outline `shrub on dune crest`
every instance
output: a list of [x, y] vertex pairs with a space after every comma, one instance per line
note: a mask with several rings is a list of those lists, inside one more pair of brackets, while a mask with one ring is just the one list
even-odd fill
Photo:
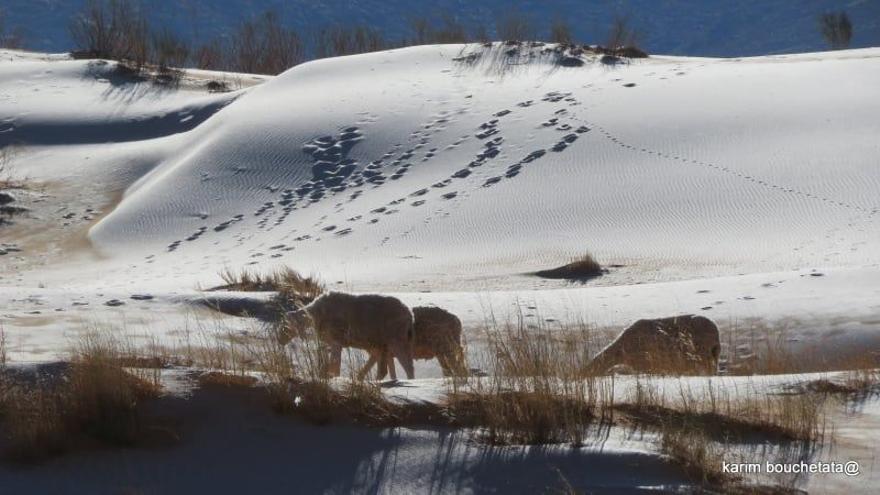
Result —
[[853, 32], [853, 26], [848, 16], [845, 11], [824, 13], [819, 18], [819, 25], [821, 33], [831, 48], [835, 50], [848, 48]]
[[22, 43], [22, 35], [20, 31], [16, 29], [11, 32], [7, 32], [5, 24], [5, 20], [6, 12], [2, 9], [0, 9], [0, 48], [16, 49], [21, 47]]
[[618, 17], [612, 21], [608, 36], [607, 45], [608, 54], [616, 57], [635, 58], [640, 58], [646, 56], [643, 51], [637, 47], [639, 33], [631, 27], [629, 17]]
[[533, 25], [530, 19], [525, 15], [515, 12], [510, 12], [498, 19], [495, 26], [498, 39], [502, 41], [529, 41], [536, 39], [536, 33]]
[[575, 38], [568, 23], [561, 19], [557, 19], [552, 22], [550, 30], [550, 41], [562, 45], [571, 45], [575, 44]]

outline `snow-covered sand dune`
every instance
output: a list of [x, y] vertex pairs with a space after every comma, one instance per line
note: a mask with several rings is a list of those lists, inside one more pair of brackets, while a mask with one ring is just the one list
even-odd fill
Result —
[[[173, 344], [195, 332], [260, 331], [257, 321], [212, 313], [199, 304], [224, 268], [266, 271], [282, 265], [318, 274], [334, 289], [392, 292], [409, 304], [439, 304], [462, 316], [472, 356], [479, 351], [479, 323], [520, 317], [551, 329], [576, 321], [617, 330], [639, 318], [698, 312], [715, 319], [723, 329], [786, 325], [792, 345], [842, 358], [880, 348], [880, 139], [880, 49], [741, 59], [656, 57], [611, 65], [586, 55], [580, 67], [561, 67], [542, 46], [523, 48], [448, 45], [419, 47], [307, 63], [274, 78], [191, 71], [178, 88], [121, 76], [114, 64], [0, 50], [0, 148], [15, 178], [27, 178], [31, 188], [12, 192], [26, 212], [0, 228], [0, 325], [11, 361], [51, 361], [62, 356], [72, 331], [106, 326]], [[312, 479], [314, 489], [393, 491], [393, 486], [446, 492], [502, 486], [513, 470], [546, 488], [557, 472], [536, 463], [559, 465], [576, 485], [614, 492], [639, 489], [626, 477], [630, 461], [652, 469], [640, 479], [644, 487], [670, 488], [683, 482], [644, 442], [576, 451], [560, 447], [511, 450], [475, 447], [444, 431], [338, 432], [340, 444], [360, 435], [365, 450], [345, 457], [352, 479]], [[589, 249], [611, 271], [585, 285], [537, 278], [528, 273], [557, 266]], [[144, 465], [163, 473], [179, 469], [177, 462], [223, 451], [212, 435]], [[110, 459], [98, 453], [91, 468], [72, 468], [88, 484], [106, 466], [139, 465], [149, 454]], [[250, 458], [254, 483], [276, 479], [283, 465], [265, 455]], [[259, 416], [287, 438], [308, 438], [316, 431]], [[282, 449], [248, 433], [235, 437], [234, 446]], [[35, 486], [31, 477], [0, 468], [7, 486]], [[331, 456], [323, 451], [297, 470], [313, 476]], [[240, 305], [256, 304], [269, 295], [223, 294]], [[412, 394], [438, 392], [436, 382], [407, 384]], [[233, 91], [209, 94], [204, 83], [224, 80]], [[169, 480], [169, 491], [199, 482], [195, 477]], [[419, 378], [439, 375], [434, 363], [417, 368]], [[128, 472], [137, 485], [153, 486], [137, 469]], [[862, 459], [873, 456], [872, 447], [853, 441]], [[431, 470], [443, 479], [421, 480]], [[451, 460], [437, 472], [439, 457]]]
[[[361, 288], [423, 282], [421, 288], [503, 288], [537, 286], [539, 281], [515, 275], [564, 263], [568, 257], [589, 249], [603, 262], [626, 265], [605, 279], [609, 284], [832, 266], [876, 265], [880, 176], [873, 157], [878, 153], [875, 87], [880, 71], [876, 50], [855, 51], [842, 58], [831, 55], [748, 60], [652, 59], [614, 68], [595, 62], [583, 68], [561, 69], [538, 61], [520, 68], [503, 60], [489, 67], [452, 61], [462, 50], [461, 46], [417, 48], [315, 62], [294, 69], [247, 94], [187, 136], [187, 150], [164, 159], [157, 169], [134, 185], [116, 210], [89, 233], [101, 253], [154, 256], [166, 267], [189, 263], [215, 267], [247, 260], [262, 267], [285, 262]], [[148, 270], [163, 279], [167, 272]]]
[[[333, 288], [402, 292], [405, 299], [446, 304], [478, 322], [488, 299], [493, 310], [519, 300], [541, 303], [545, 317], [571, 315], [602, 325], [624, 325], [638, 317], [697, 311], [726, 322], [751, 318], [809, 320], [808, 327], [826, 330], [832, 320], [865, 334], [876, 327], [880, 281], [880, 182], [879, 99], [880, 53], [877, 49], [738, 59], [655, 57], [610, 65], [586, 55], [582, 67], [562, 67], [542, 49], [449, 45], [411, 48], [307, 63], [252, 88], [259, 78], [195, 72], [197, 81], [174, 89], [122, 78], [112, 64], [6, 52], [0, 65], [0, 97], [5, 107], [0, 143], [15, 144], [14, 171], [44, 185], [43, 198], [32, 200], [33, 219], [8, 230], [24, 250], [4, 257], [6, 286], [68, 288], [84, 293], [185, 292], [216, 283], [222, 267], [268, 270], [283, 264], [321, 275]], [[526, 273], [559, 265], [588, 249], [604, 264], [623, 265], [584, 286], [537, 278]], [[28, 298], [8, 296], [6, 316], [28, 317]], [[234, 81], [234, 92], [210, 94], [199, 85], [212, 78]]]

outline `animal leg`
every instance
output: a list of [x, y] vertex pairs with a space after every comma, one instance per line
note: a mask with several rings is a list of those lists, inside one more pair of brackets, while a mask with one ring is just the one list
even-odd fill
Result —
[[444, 377], [448, 377], [453, 375], [453, 373], [450, 361], [445, 354], [437, 354], [437, 360], [440, 365]]
[[358, 380], [363, 381], [370, 370], [378, 361], [381, 363], [380, 359], [381, 351], [370, 351], [368, 360], [363, 367], [359, 370], [358, 375]]
[[398, 360], [405, 371], [408, 379], [414, 379], [414, 369], [412, 351], [412, 346], [410, 342], [405, 343], [395, 343], [392, 349], [393, 354]]
[[393, 368], [393, 358], [390, 353], [387, 349], [382, 349], [378, 364], [376, 376], [377, 380], [381, 380], [386, 377], [390, 369], [392, 369], [392, 373], [394, 373]]
[[330, 350], [330, 356], [328, 364], [328, 375], [332, 377], [339, 376], [341, 373], [342, 344], [332, 343]]
[[390, 351], [386, 351], [384, 354], [388, 373], [390, 374], [390, 378], [395, 381], [397, 380], [396, 369], [394, 361], [394, 354]]

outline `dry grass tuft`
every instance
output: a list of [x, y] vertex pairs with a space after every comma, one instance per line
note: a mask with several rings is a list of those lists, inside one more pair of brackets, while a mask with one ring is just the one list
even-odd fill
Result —
[[293, 303], [297, 307], [307, 304], [323, 293], [325, 288], [322, 282], [315, 276], [304, 276], [295, 270], [288, 267], [284, 267], [267, 274], [252, 272], [245, 269], [237, 272], [227, 268], [222, 271], [220, 275], [225, 284], [210, 290], [226, 290], [250, 292], [277, 292], [279, 300], [289, 304]]
[[800, 385], [795, 392], [803, 394], [817, 394], [825, 396], [835, 397], [842, 400], [846, 403], [860, 403], [870, 398], [875, 397], [880, 393], [880, 370], [873, 368], [849, 369], [841, 376], [831, 379], [824, 378], [810, 381]]
[[585, 253], [579, 257], [574, 259], [568, 264], [555, 268], [547, 270], [535, 271], [534, 275], [544, 278], [569, 280], [574, 281], [585, 281], [602, 275], [606, 272], [599, 263], [594, 259], [590, 253]]
[[5, 331], [1, 323], [0, 326], [0, 372], [4, 371], [7, 365], [7, 341]]
[[849, 390], [851, 395], [861, 398], [874, 395], [880, 392], [880, 370], [873, 363], [867, 364], [861, 367], [848, 368], [842, 386]]
[[215, 371], [203, 373], [198, 376], [198, 382], [201, 387], [213, 386], [236, 387], [242, 387], [247, 388], [255, 386], [258, 382], [258, 379], [252, 376]]
[[802, 344], [790, 334], [789, 329], [792, 322], [769, 325], [758, 321], [743, 329], [736, 325], [722, 332], [727, 348], [726, 354], [722, 359], [726, 374], [744, 376], [810, 373], [843, 372], [844, 376], [830, 380], [820, 380], [802, 385], [802, 391], [860, 400], [880, 392], [880, 351], [862, 350], [856, 353], [828, 353], [821, 343], [811, 344]]
[[[258, 339], [236, 338], [230, 335], [203, 336], [197, 345], [180, 350], [184, 359], [193, 365], [214, 370], [200, 376], [200, 382], [208, 385], [249, 387], [259, 384], [266, 392], [276, 412], [297, 417], [314, 424], [352, 423], [373, 426], [395, 426], [412, 422], [424, 415], [421, 411], [393, 404], [385, 398], [378, 383], [360, 381], [353, 375], [346, 378], [330, 379], [324, 375], [328, 356], [324, 345], [313, 332], [306, 332], [289, 347], [279, 344], [277, 339], [271, 337]], [[352, 374], [363, 365], [360, 354], [349, 353], [347, 370]]]
[[135, 445], [146, 433], [138, 409], [140, 401], [158, 396], [159, 390], [158, 379], [130, 374], [117, 362], [122, 350], [118, 341], [104, 336], [90, 335], [83, 338], [72, 351], [69, 366], [56, 376], [37, 377], [33, 383], [13, 381], [4, 375], [0, 405], [3, 415], [0, 424], [5, 435], [5, 454], [11, 460], [21, 462], [39, 461], [75, 448], [106, 445], [125, 446]]
[[690, 429], [697, 428], [716, 441], [745, 441], [760, 439], [778, 442], [795, 441], [813, 443], [821, 441], [825, 436], [824, 395], [805, 393], [800, 394], [778, 393], [765, 389], [750, 386], [744, 390], [731, 390], [729, 385], [711, 381], [690, 385], [684, 382], [678, 382], [678, 390], [672, 393], [657, 390], [657, 384], [637, 382], [632, 396], [627, 403], [615, 405], [616, 409], [625, 414], [638, 426], [668, 429]]
[[[536, 444], [568, 442], [578, 446], [613, 425], [657, 435], [661, 452], [705, 488], [727, 492], [750, 493], [752, 489], [766, 489], [722, 472], [722, 460], [737, 460], [741, 454], [737, 446], [751, 443], [765, 446], [763, 455], [770, 460], [792, 453], [808, 453], [826, 438], [825, 412], [828, 395], [807, 390], [796, 393], [777, 392], [761, 382], [725, 383], [725, 378], [661, 378], [592, 376], [588, 359], [601, 344], [594, 330], [584, 326], [579, 329], [547, 329], [544, 323], [530, 327], [521, 320], [514, 324], [490, 326], [486, 333], [486, 349], [482, 364], [488, 376], [468, 378], [465, 384], [451, 379], [444, 419], [453, 425], [472, 428], [477, 439], [492, 444]], [[853, 384], [870, 382], [871, 377], [861, 372], [851, 377]]]
[[18, 152], [18, 148], [15, 146], [8, 146], [4, 148], [0, 148], [0, 191], [7, 189], [21, 189], [25, 187], [25, 182], [23, 181], [13, 179], [13, 171], [12, 162], [14, 157]]
[[[827, 400], [824, 394], [809, 393], [787, 394], [751, 386], [746, 390], [737, 390], [729, 384], [714, 383], [710, 380], [697, 386], [679, 382], [677, 392], [659, 389], [656, 382], [637, 382], [627, 401], [614, 405], [617, 421], [634, 429], [652, 431], [660, 434], [660, 450], [684, 470], [694, 480], [713, 489], [723, 489], [725, 493], [780, 493], [776, 487], [755, 486], [747, 484], [747, 480], [723, 472], [722, 463], [726, 460], [740, 460], [737, 445], [749, 444], [779, 447], [762, 451], [767, 460], [791, 460], [787, 457], [808, 455], [826, 436], [825, 408]], [[750, 463], [762, 460], [751, 458]]]
[[461, 392], [452, 395], [447, 402], [447, 413], [455, 425], [480, 428], [481, 438], [488, 443], [495, 445], [518, 444], [537, 445], [564, 442], [580, 445], [584, 440], [587, 427], [596, 419], [596, 405], [568, 397], [560, 397], [536, 392], [508, 391], [500, 391], [496, 394]]
[[486, 331], [487, 346], [481, 363], [488, 373], [485, 378], [469, 378], [466, 389], [456, 380], [451, 380], [447, 406], [449, 416], [458, 424], [480, 428], [482, 438], [492, 444], [569, 442], [576, 445], [583, 443], [588, 428], [594, 421], [603, 419], [606, 410], [600, 404], [613, 401], [613, 381], [598, 381], [586, 372], [590, 355], [594, 354], [595, 343], [589, 330], [585, 325], [573, 331], [553, 331], [543, 326], [527, 326], [521, 318], [518, 322], [491, 326]]
[[702, 431], [698, 429], [667, 428], [661, 430], [660, 450], [669, 457], [672, 462], [681, 467], [688, 476], [695, 481], [705, 486], [721, 487], [728, 486], [738, 479], [722, 471], [723, 451]]
[[377, 384], [366, 383], [355, 380], [347, 381], [339, 387], [334, 387], [330, 381], [303, 381], [290, 383], [289, 391], [292, 405], [287, 412], [315, 424], [322, 425], [333, 423], [352, 423], [373, 426], [398, 426], [404, 423], [405, 407], [392, 403], [385, 398]]

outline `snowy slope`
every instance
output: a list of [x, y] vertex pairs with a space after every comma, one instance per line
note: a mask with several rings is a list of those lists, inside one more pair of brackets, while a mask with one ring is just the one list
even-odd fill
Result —
[[[0, 257], [4, 326], [22, 339], [18, 350], [29, 359], [54, 355], [53, 345], [74, 320], [115, 319], [121, 310], [149, 332], [173, 331], [156, 321], [177, 321], [174, 306], [156, 310], [158, 304], [199, 297], [193, 289], [217, 285], [221, 268], [264, 270], [283, 265], [318, 274], [332, 286], [347, 290], [396, 292], [407, 302], [441, 304], [477, 324], [491, 311], [501, 317], [522, 314], [621, 327], [641, 317], [700, 312], [734, 328], [744, 321], [795, 322], [809, 343], [821, 334], [840, 349], [877, 342], [880, 238], [877, 99], [880, 51], [870, 50], [741, 59], [655, 57], [609, 67], [589, 57], [582, 68], [559, 68], [546, 56], [506, 58], [498, 48], [447, 46], [414, 48], [314, 62], [296, 68], [259, 86], [250, 76], [196, 73], [179, 89], [158, 88], [148, 82], [112, 81], [113, 66], [6, 51], [0, 69], [0, 97], [11, 110], [2, 122], [2, 143], [17, 143], [13, 169], [41, 186], [22, 197], [32, 213], [4, 232], [21, 250]], [[588, 249], [603, 263], [624, 265], [583, 286], [533, 277], [526, 273], [559, 265]], [[104, 302], [146, 292], [168, 296], [118, 309], [101, 306]], [[202, 88], [206, 79], [226, 77], [243, 90], [210, 95]], [[455, 59], [475, 53], [470, 63]]]
[[[481, 322], [517, 318], [551, 330], [572, 322], [615, 333], [636, 319], [694, 312], [714, 318], [724, 333], [723, 347], [747, 354], [761, 345], [761, 329], [784, 330], [786, 348], [816, 358], [818, 367], [880, 349], [880, 167], [880, 122], [880, 49], [740, 59], [657, 57], [612, 66], [585, 55], [583, 67], [561, 68], [540, 47], [506, 56], [507, 47], [429, 46], [314, 62], [273, 78], [193, 72], [176, 88], [120, 77], [113, 63], [73, 61], [64, 56], [0, 51], [0, 144], [14, 177], [30, 184], [12, 194], [27, 211], [0, 228], [0, 321], [5, 353], [13, 363], [56, 361], [79, 331], [110, 328], [146, 344], [183, 345], [211, 334], [261, 334], [260, 321], [217, 314], [199, 302], [223, 297], [239, 305], [258, 304], [272, 294], [203, 292], [197, 289], [217, 285], [221, 268], [264, 270], [283, 265], [318, 274], [334, 289], [392, 292], [409, 305], [437, 303], [462, 317], [471, 364], [485, 351]], [[685, 478], [656, 453], [657, 438], [614, 431], [579, 450], [565, 447], [491, 447], [474, 444], [461, 432], [432, 429], [317, 429], [282, 420], [251, 402], [195, 394], [190, 400], [199, 419], [181, 445], [168, 451], [93, 452], [54, 463], [46, 470], [0, 469], [1, 485], [50, 492], [74, 482], [98, 492], [110, 485], [187, 493], [209, 476], [226, 486], [281, 491], [287, 475], [315, 490], [478, 492], [529, 483], [530, 491], [557, 486], [559, 472], [578, 487], [611, 493], [684, 488]], [[874, 479], [876, 403], [862, 413], [833, 418], [832, 429], [843, 424], [840, 449], [815, 455], [864, 462], [863, 478], [812, 477], [800, 483], [812, 489], [861, 494]], [[586, 249], [616, 269], [584, 285], [535, 278], [526, 272], [560, 265]], [[436, 363], [419, 362], [416, 380], [386, 390], [392, 396], [433, 400], [443, 391]], [[745, 379], [772, 385], [790, 377], [711, 378], [729, 390]], [[235, 90], [221, 94], [205, 91], [209, 80], [224, 80]], [[278, 451], [308, 461], [279, 463]], [[342, 450], [345, 467], [327, 470]], [[216, 475], [215, 461], [236, 467]]]
[[837, 266], [876, 265], [880, 172], [875, 166], [878, 99], [871, 98], [880, 69], [876, 51], [766, 59], [722, 60], [655, 58], [614, 69], [593, 61], [584, 68], [562, 69], [538, 62], [499, 71], [487, 66], [468, 67], [453, 61], [461, 47], [417, 48], [306, 64], [250, 92], [190, 133], [186, 153], [172, 155], [132, 186], [119, 206], [91, 230], [90, 237], [102, 254], [135, 253], [168, 267], [190, 262], [215, 267], [245, 260], [265, 268], [284, 262], [362, 287], [431, 279], [426, 288], [536, 286], [539, 280], [517, 274], [563, 264], [568, 257], [589, 249], [604, 263], [625, 265], [602, 282], [638, 282]]

